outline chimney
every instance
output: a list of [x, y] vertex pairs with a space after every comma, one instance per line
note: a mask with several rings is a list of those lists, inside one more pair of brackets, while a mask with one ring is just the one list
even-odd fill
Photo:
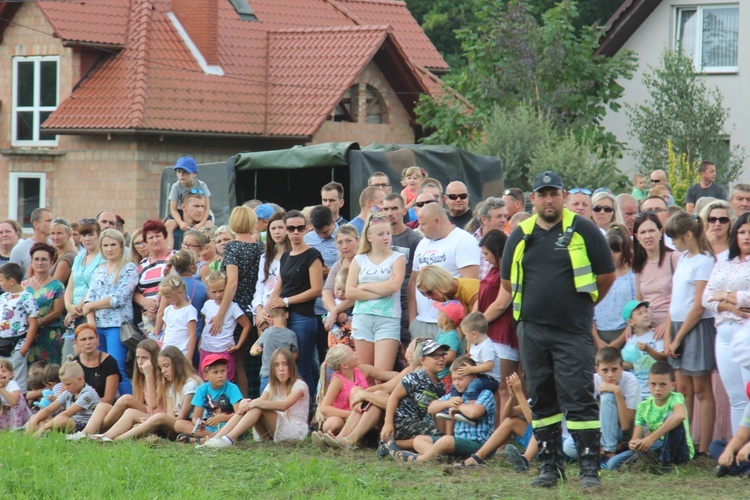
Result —
[[172, 10], [192, 41], [198, 49], [208, 65], [219, 66], [218, 47], [218, 0], [172, 0]]

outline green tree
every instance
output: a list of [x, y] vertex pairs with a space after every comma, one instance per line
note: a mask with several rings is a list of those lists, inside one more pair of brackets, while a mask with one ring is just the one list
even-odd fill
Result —
[[640, 147], [635, 150], [635, 157], [644, 173], [669, 164], [669, 143], [676, 157], [696, 169], [701, 160], [713, 161], [717, 170], [717, 184], [727, 186], [737, 179], [747, 156], [745, 149], [736, 145], [729, 147], [728, 135], [734, 127], [728, 122], [729, 110], [723, 106], [723, 96], [719, 90], [706, 84], [701, 75], [696, 75], [692, 60], [673, 50], [665, 50], [661, 56], [660, 65], [644, 75], [643, 80], [651, 98], [641, 104], [627, 107], [630, 124], [630, 134], [639, 141]]
[[595, 55], [602, 30], [591, 27], [577, 31], [574, 24], [579, 15], [574, 1], [566, 0], [544, 13], [541, 24], [536, 20], [527, 2], [523, 0], [506, 4], [506, 0], [487, 0], [477, 4], [476, 16], [480, 23], [473, 29], [468, 28], [457, 31], [467, 63], [465, 68], [446, 77], [445, 81], [468, 99], [473, 108], [465, 102], [450, 96], [422, 97], [417, 108], [418, 122], [433, 133], [424, 142], [447, 143], [466, 147], [482, 135], [481, 124], [495, 104], [511, 109], [523, 102], [531, 102], [539, 115], [547, 117], [557, 125], [563, 126], [580, 139], [593, 141], [609, 152], [620, 150], [615, 137], [603, 129], [601, 121], [608, 107], [616, 111], [623, 89], [617, 79], [630, 77], [635, 67], [635, 60], [630, 52], [622, 51], [613, 58]]

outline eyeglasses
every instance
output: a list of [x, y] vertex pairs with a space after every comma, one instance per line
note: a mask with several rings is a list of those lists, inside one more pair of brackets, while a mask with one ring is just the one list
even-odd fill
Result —
[[591, 190], [590, 190], [586, 188], [574, 188], [568, 191], [569, 194], [574, 194], [581, 193], [589, 196], [592, 194]]
[[650, 182], [653, 183], [659, 183], [662, 181], [659, 179], [650, 179]]
[[615, 210], [614, 209], [613, 207], [605, 206], [595, 206], [591, 209], [595, 212], [599, 213], [600, 212], [611, 213]]
[[435, 352], [437, 353], [433, 353], [425, 355], [426, 357], [437, 358], [444, 358], [448, 355], [447, 354], [446, 352]]
[[450, 200], [454, 201], [458, 199], [465, 200], [468, 198], [469, 194], [467, 193], [463, 193], [459, 194], [446, 194], [446, 195]]
[[204, 190], [199, 188], [192, 188], [187, 192], [190, 194], [199, 194], [203, 195], [204, 194]]
[[714, 224], [718, 223], [722, 225], [727, 224], [731, 221], [729, 217], [708, 217], [706, 221], [710, 224]]
[[137, 242], [133, 242], [133, 245], [136, 246], [141, 246], [146, 245], [148, 244], [144, 241], [141, 241]]
[[185, 249], [200, 249], [202, 246], [198, 244], [190, 244], [183, 242], [181, 246]]
[[386, 183], [374, 183], [376, 184], [371, 184], [370, 187], [380, 187], [378, 188], [390, 187], [390, 184]]
[[433, 203], [437, 203], [437, 201], [435, 200], [429, 200], [425, 201], [415, 202], [414, 205], [415, 207], [420, 208], [424, 207], [425, 205]]
[[94, 219], [81, 219], [80, 221], [79, 219], [79, 224], [95, 224], [98, 222]]
[[70, 227], [68, 222], [66, 220], [62, 219], [53, 219], [51, 222], [51, 224], [56, 225], [63, 225], [67, 227]]
[[291, 225], [287, 225], [286, 228], [287, 232], [291, 233], [296, 232], [300, 232], [300, 233], [305, 231], [307, 227], [304, 223], [303, 225], [299, 225], [295, 226]]

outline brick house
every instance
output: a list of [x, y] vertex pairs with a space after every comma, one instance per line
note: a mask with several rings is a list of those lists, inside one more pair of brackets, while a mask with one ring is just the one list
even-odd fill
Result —
[[129, 231], [158, 212], [160, 171], [180, 156], [193, 155], [199, 163], [222, 161], [236, 152], [284, 148], [294, 145], [334, 141], [414, 143], [422, 133], [415, 121], [414, 107], [420, 93], [438, 93], [442, 87], [436, 75], [449, 69], [402, 2], [386, 0], [83, 0], [79, 2], [4, 2], [0, 4], [0, 175], [0, 197], [9, 201], [0, 205], [0, 218], [15, 218], [27, 225], [30, 211], [39, 206], [50, 206], [58, 215], [74, 221], [109, 209], [125, 217]]

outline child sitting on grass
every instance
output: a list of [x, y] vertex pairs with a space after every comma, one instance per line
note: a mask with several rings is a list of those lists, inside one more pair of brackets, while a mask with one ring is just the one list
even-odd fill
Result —
[[[435, 339], [437, 343], [450, 346], [446, 359], [446, 365], [452, 364], [455, 359], [463, 354], [464, 351], [461, 340], [457, 331], [457, 327], [465, 317], [465, 309], [456, 299], [442, 303], [433, 302], [433, 306], [439, 310], [437, 321], [440, 332]], [[451, 391], [451, 369], [447, 367], [438, 374], [447, 391]]]
[[[437, 401], [433, 401], [428, 408], [430, 414], [435, 415], [447, 409], [458, 412], [472, 420], [470, 425], [459, 420], [456, 424], [453, 435], [436, 436], [432, 435], [420, 435], [415, 438], [413, 446], [417, 453], [401, 451], [395, 453], [394, 458], [404, 461], [424, 462], [434, 459], [437, 455], [446, 454], [467, 457], [473, 455], [490, 437], [494, 430], [495, 414], [495, 402], [493, 392], [484, 389], [475, 400], [469, 400], [465, 392], [469, 385], [478, 376], [473, 374], [459, 374], [458, 369], [467, 365], [472, 365], [473, 361], [466, 355], [455, 360], [451, 367], [453, 386], [462, 395], [458, 396], [445, 395]], [[436, 425], [444, 431], [446, 422], [437, 420]]]
[[25, 396], [27, 404], [31, 407], [32, 411], [35, 411], [34, 403], [39, 401], [43, 396], [43, 391], [48, 390], [53, 391], [53, 395], [48, 397], [52, 402], [59, 395], [60, 389], [59, 371], [60, 365], [56, 364], [52, 364], [44, 360], [40, 360], [29, 366], [27, 387], [28, 391]]
[[381, 431], [381, 439], [392, 456], [403, 448], [413, 449], [414, 438], [419, 435], [440, 436], [441, 432], [436, 428], [433, 421], [428, 414], [428, 407], [434, 401], [445, 395], [445, 388], [436, 375], [444, 368], [449, 346], [439, 344], [433, 340], [426, 340], [421, 344], [418, 354], [421, 364], [421, 369], [412, 372], [404, 376], [399, 385], [395, 387], [389, 398]]
[[238, 410], [242, 395], [237, 385], [227, 380], [227, 372], [228, 356], [224, 354], [209, 354], [202, 362], [203, 379], [207, 381], [197, 389], [191, 401], [193, 408], [193, 421], [177, 420], [174, 425], [174, 431], [179, 434], [176, 439], [180, 442], [201, 444], [202, 438], [213, 436], [234, 414]]
[[[464, 461], [455, 466], [459, 468], [475, 467], [485, 464], [486, 459], [502, 446], [505, 445], [504, 454], [517, 473], [528, 472], [530, 462], [539, 452], [533, 434], [531, 409], [525, 397], [520, 379], [517, 374], [513, 373], [506, 380], [510, 396], [502, 411], [502, 421], [500, 425], [492, 434], [483, 446]], [[519, 447], [524, 450], [523, 454], [509, 441], [514, 438]]]
[[[639, 382], [632, 373], [623, 371], [623, 361], [619, 350], [613, 347], [605, 347], [600, 349], [595, 358], [596, 372], [594, 376], [595, 397], [599, 399], [600, 404], [599, 408], [601, 428], [601, 463], [606, 464], [608, 460], [616, 454], [619, 444], [628, 442], [628, 437], [632, 429], [636, 410], [641, 402], [641, 390]], [[578, 453], [573, 437], [568, 437], [563, 444], [564, 452], [569, 458], [578, 459]]]
[[2, 358], [0, 361], [0, 430], [11, 429], [15, 429], [23, 426], [30, 418], [32, 414], [29, 408], [17, 382], [13, 381], [13, 364], [7, 359]]
[[[652, 396], [639, 404], [636, 414], [633, 435], [629, 445], [630, 449], [611, 458], [607, 465], [608, 470], [616, 470], [627, 462], [629, 463], [640, 458], [646, 453], [658, 453], [658, 460], [661, 464], [657, 472], [666, 473], [674, 470], [674, 465], [686, 463], [694, 456], [694, 449], [689, 430], [689, 425], [683, 396], [674, 391], [676, 385], [674, 370], [667, 362], [657, 362], [652, 365], [649, 375], [649, 389]], [[646, 428], [651, 432], [644, 438], [644, 432]]]
[[[744, 476], [750, 479], [750, 403], [748, 403], [738, 429], [735, 435], [729, 443], [717, 440], [711, 443], [710, 448], [710, 455], [717, 460], [719, 464], [716, 471], [717, 477], [722, 477], [727, 475], [736, 476]], [[746, 393], [750, 401], [750, 382], [746, 386]]]
[[[26, 433], [41, 436], [46, 430], [54, 430], [66, 433], [77, 432], [84, 429], [100, 400], [99, 396], [93, 388], [85, 383], [83, 368], [78, 362], [69, 361], [62, 365], [59, 374], [62, 384], [63, 391], [55, 401], [35, 415], [28, 421]], [[64, 410], [53, 418], [49, 418], [60, 409]]]
[[260, 398], [243, 400], [239, 403], [237, 412], [217, 434], [205, 443], [206, 448], [223, 448], [232, 446], [248, 429], [252, 428], [255, 441], [266, 441], [271, 440], [275, 442], [304, 440], [308, 434], [309, 391], [305, 382], [297, 376], [295, 358], [292, 352], [283, 348], [275, 350], [270, 358], [271, 374], [269, 381]]
[[642, 399], [647, 399], [650, 395], [648, 381], [650, 367], [657, 361], [667, 361], [664, 351], [663, 340], [655, 340], [655, 331], [651, 328], [652, 318], [648, 310], [649, 302], [632, 300], [625, 305], [622, 313], [622, 317], [632, 329], [633, 334], [622, 349], [622, 354], [625, 368], [631, 370], [640, 384]]
[[250, 350], [250, 354], [256, 356], [262, 354], [262, 361], [259, 373], [260, 379], [260, 393], [262, 395], [270, 380], [271, 366], [271, 356], [279, 349], [287, 349], [292, 353], [295, 360], [298, 358], [298, 348], [297, 337], [294, 331], [287, 328], [288, 311], [283, 308], [275, 308], [267, 311], [267, 315], [271, 323], [269, 327], [265, 329], [261, 335]]

